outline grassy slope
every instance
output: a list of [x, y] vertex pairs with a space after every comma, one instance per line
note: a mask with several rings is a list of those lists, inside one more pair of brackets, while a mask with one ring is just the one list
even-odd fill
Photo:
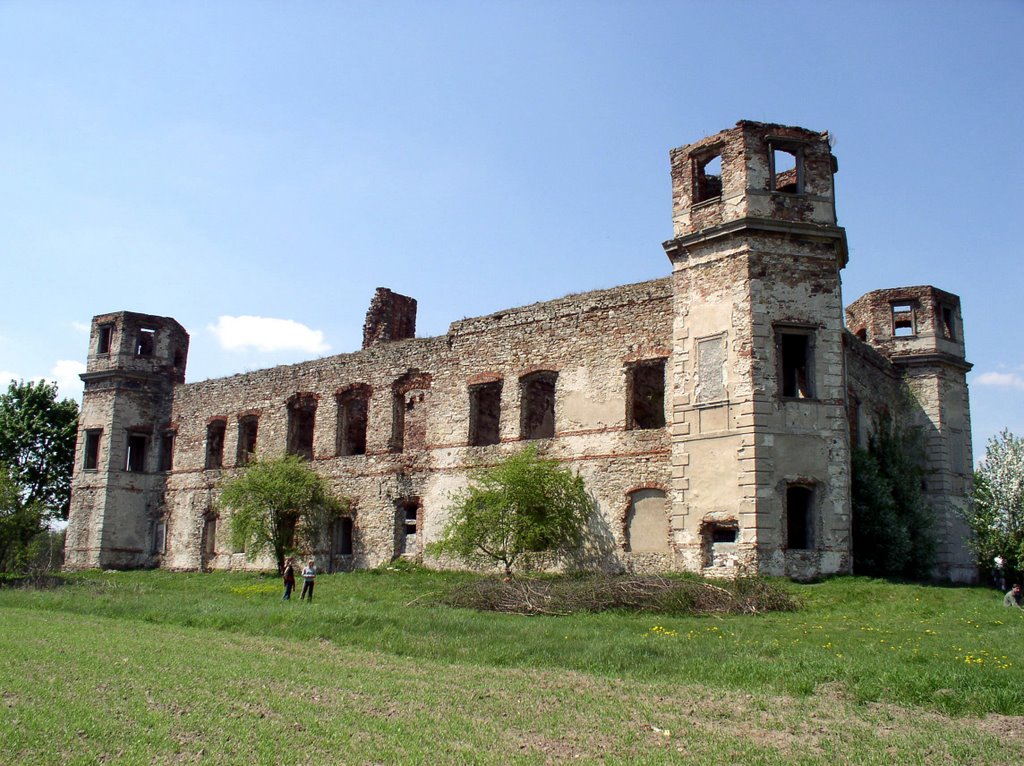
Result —
[[0, 718], [0, 763], [192, 760], [275, 763], [555, 762], [574, 757], [606, 762], [883, 763], [1012, 763], [1024, 761], [1024, 614], [1004, 609], [993, 591], [902, 586], [852, 579], [795, 587], [808, 605], [801, 612], [750, 617], [669, 619], [627, 615], [526, 618], [407, 606], [408, 601], [463, 576], [404, 573], [332, 575], [317, 583], [317, 604], [280, 603], [277, 580], [239, 574], [180, 575], [150, 572], [80, 576], [68, 587], [50, 591], [0, 590], [0, 686], [6, 711]]

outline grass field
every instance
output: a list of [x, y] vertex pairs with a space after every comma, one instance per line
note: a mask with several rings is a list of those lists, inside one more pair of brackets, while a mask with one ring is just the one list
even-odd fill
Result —
[[319, 577], [315, 604], [282, 603], [277, 579], [250, 574], [96, 573], [73, 576], [65, 586], [46, 590], [0, 588], [0, 763], [528, 763], [937, 763], [1020, 764], [1024, 758], [1024, 611], [1004, 609], [994, 590], [903, 585], [853, 578], [789, 586], [805, 603], [798, 612], [750, 616], [671, 618], [618, 614], [526, 618], [423, 606], [423, 597], [463, 581], [468, 575], [385, 570]]

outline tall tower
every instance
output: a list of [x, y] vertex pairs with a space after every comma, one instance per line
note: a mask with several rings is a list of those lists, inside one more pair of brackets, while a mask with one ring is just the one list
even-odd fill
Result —
[[673, 532], [687, 568], [711, 570], [735, 565], [768, 574], [807, 577], [850, 570], [849, 436], [845, 413], [843, 318], [840, 272], [847, 262], [846, 232], [836, 224], [833, 178], [837, 165], [826, 134], [779, 125], [742, 121], [732, 128], [671, 152], [674, 238], [663, 245], [672, 263], [675, 302], [672, 418]]
[[925, 285], [872, 291], [851, 304], [846, 311], [848, 328], [859, 338], [887, 357], [911, 392], [913, 399], [909, 425], [923, 433], [926, 465], [925, 498], [934, 514], [937, 543], [937, 577], [964, 582], [974, 582], [977, 576], [976, 560], [964, 543], [971, 536], [961, 514], [968, 501], [972, 468], [972, 451], [969, 402], [966, 374], [972, 366], [966, 359], [960, 298], [956, 295]]
[[66, 550], [66, 565], [70, 568], [131, 568], [151, 565], [163, 547], [157, 522], [162, 502], [166, 472], [170, 469], [174, 435], [170, 422], [174, 385], [183, 383], [190, 336], [174, 319], [127, 312], [119, 312], [93, 317], [86, 373], [81, 375], [85, 385], [79, 425]]

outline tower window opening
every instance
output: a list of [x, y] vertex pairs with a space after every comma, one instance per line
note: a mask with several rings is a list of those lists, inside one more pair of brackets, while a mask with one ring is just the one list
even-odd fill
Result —
[[103, 324], [98, 329], [97, 354], [109, 354], [112, 345], [113, 325], [109, 324]]
[[173, 470], [173, 464], [174, 446], [177, 433], [173, 430], [167, 430], [162, 435], [160, 449], [160, 470], [165, 472]]
[[954, 328], [954, 311], [952, 307], [948, 306], [941, 306], [939, 310], [939, 316], [942, 335], [945, 339], [952, 340], [956, 339]]
[[706, 156], [694, 158], [693, 162], [695, 173], [695, 179], [694, 200], [695, 204], [720, 197], [722, 193], [722, 159], [720, 150]]
[[813, 382], [813, 336], [808, 332], [780, 332], [778, 348], [780, 357], [781, 397], [808, 399], [814, 397]]
[[152, 357], [155, 347], [155, 329], [149, 328], [140, 328], [136, 342], [135, 355], [139, 357]]
[[83, 470], [97, 470], [99, 459], [99, 451], [100, 441], [102, 430], [90, 430], [86, 432], [86, 438], [84, 451]]
[[912, 303], [908, 302], [892, 304], [892, 328], [894, 337], [911, 337], [916, 335], [916, 325], [914, 307]]
[[128, 436], [125, 466], [126, 472], [144, 472], [145, 468], [147, 439], [146, 435], [131, 433]]
[[775, 145], [771, 145], [770, 187], [772, 191], [791, 194], [804, 194], [804, 186], [802, 152], [797, 148]]

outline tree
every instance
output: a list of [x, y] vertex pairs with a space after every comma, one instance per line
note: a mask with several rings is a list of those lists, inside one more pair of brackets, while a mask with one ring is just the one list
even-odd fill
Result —
[[993, 568], [996, 557], [1002, 557], [1004, 570], [1008, 577], [1016, 581], [1024, 571], [1024, 441], [1005, 429], [996, 437], [990, 438], [986, 447], [986, 456], [974, 473], [973, 504], [965, 511], [965, 518], [973, 533], [972, 546], [978, 558], [979, 565], [985, 570]]
[[934, 565], [936, 548], [933, 517], [921, 493], [924, 457], [919, 432], [904, 426], [889, 415], [878, 419], [867, 449], [854, 449], [852, 457], [852, 479], [853, 547], [855, 571], [860, 574], [918, 579], [928, 578]]
[[11, 381], [6, 392], [0, 395], [0, 570], [21, 572], [28, 569], [39, 539], [48, 535], [47, 522], [57, 518], [66, 518], [69, 508], [78, 414], [78, 404], [68, 399], [57, 401], [57, 384]]
[[20, 502], [26, 507], [38, 504], [48, 518], [67, 518], [70, 504], [70, 490], [74, 459], [79, 405], [71, 399], [58, 400], [56, 383], [11, 381], [6, 393], [0, 395], [0, 463], [6, 464], [10, 478], [16, 485]]
[[468, 488], [453, 495], [449, 521], [438, 541], [431, 546], [432, 552], [451, 555], [468, 563], [501, 563], [507, 576], [511, 576], [514, 567], [525, 554], [536, 552], [566, 553], [579, 547], [594, 506], [585, 489], [582, 478], [559, 466], [557, 461], [540, 458], [534, 445], [501, 461], [492, 467], [474, 471]]
[[220, 499], [221, 504], [231, 509], [231, 537], [236, 548], [244, 548], [251, 561], [260, 553], [273, 553], [279, 573], [283, 571], [285, 556], [296, 548], [313, 552], [321, 546], [330, 524], [347, 507], [347, 503], [332, 494], [325, 480], [311, 469], [299, 456], [291, 455], [285, 457], [251, 461], [239, 476], [229, 481], [224, 487]]

